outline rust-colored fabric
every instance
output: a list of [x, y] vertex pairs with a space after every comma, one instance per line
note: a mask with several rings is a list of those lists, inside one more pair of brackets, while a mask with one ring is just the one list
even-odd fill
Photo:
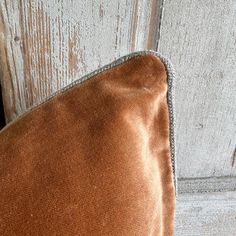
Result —
[[91, 235], [146, 236], [173, 235], [174, 222], [175, 194], [171, 162], [169, 124], [167, 97], [167, 74], [164, 65], [159, 58], [153, 55], [138, 55], [121, 64], [107, 70], [80, 84], [75, 86], [56, 96], [29, 112], [7, 127], [0, 134], [0, 236], [23, 235], [44, 235], [87, 236]]

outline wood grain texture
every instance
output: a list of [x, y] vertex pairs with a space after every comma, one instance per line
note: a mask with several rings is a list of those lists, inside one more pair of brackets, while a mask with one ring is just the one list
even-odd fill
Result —
[[176, 236], [235, 236], [236, 230], [236, 192], [226, 192], [224, 193], [216, 193], [194, 194], [180, 194], [177, 200], [177, 205], [175, 233]]
[[28, 0], [14, 1], [0, 0], [0, 54], [1, 82], [3, 89], [3, 96], [6, 118], [8, 122], [12, 120], [32, 106], [64, 87], [76, 79], [108, 63], [123, 55], [133, 51], [145, 49], [155, 49], [158, 29], [158, 0], [116, 0], [112, 1], [94, 0], [89, 1], [65, 0], [60, 1], [54, 0]]
[[236, 154], [235, 150], [236, 144], [236, 58], [236, 0], [221, 0], [217, 1], [211, 0], [198, 1], [190, 0], [169, 0], [164, 2], [161, 27], [160, 32], [160, 38], [158, 48], [160, 52], [171, 59], [176, 69], [177, 78], [175, 92], [176, 108], [177, 152], [178, 174], [179, 178], [199, 178], [223, 176], [236, 176]]

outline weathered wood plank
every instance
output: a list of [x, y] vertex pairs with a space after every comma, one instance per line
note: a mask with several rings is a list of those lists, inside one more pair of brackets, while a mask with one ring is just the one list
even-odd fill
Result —
[[216, 193], [194, 194], [180, 194], [177, 201], [177, 205], [175, 233], [176, 236], [236, 236], [236, 192], [227, 192], [225, 193]]
[[198, 1], [190, 0], [180, 0], [178, 1], [170, 0], [164, 2], [159, 44], [158, 48], [160, 52], [169, 57], [172, 61], [176, 69], [177, 74], [176, 85], [176, 102], [177, 144], [178, 174], [180, 178], [189, 178], [225, 176], [236, 176], [236, 154], [235, 150], [236, 144], [236, 82], [235, 78], [236, 70], [236, 0], [221, 0], [217, 1], [211, 0]]
[[2, 77], [1, 81], [3, 89], [3, 95], [6, 117], [7, 121], [12, 120], [27, 109], [59, 90], [76, 79], [112, 61], [118, 57], [136, 50], [149, 49], [155, 49], [158, 25], [158, 0], [128, 0], [100, 1], [94, 0], [90, 1], [64, 0], [60, 1], [54, 0], [32, 0], [10, 1], [0, 0], [0, 63]]

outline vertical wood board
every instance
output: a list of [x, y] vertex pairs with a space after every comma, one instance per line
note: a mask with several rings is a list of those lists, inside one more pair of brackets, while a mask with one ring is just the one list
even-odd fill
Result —
[[158, 48], [160, 52], [171, 59], [176, 70], [175, 94], [176, 112], [177, 153], [178, 175], [181, 178], [195, 178], [225, 176], [236, 176], [236, 74], [236, 0], [221, 0], [217, 1], [211, 0], [198, 1], [190, 0], [168, 0], [164, 1], [160, 33], [160, 38]]

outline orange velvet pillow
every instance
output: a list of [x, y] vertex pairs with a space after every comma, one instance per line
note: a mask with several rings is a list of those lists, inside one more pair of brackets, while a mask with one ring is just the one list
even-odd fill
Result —
[[113, 235], [126, 236], [173, 235], [175, 202], [174, 135], [172, 97], [171, 91], [173, 74], [170, 63], [155, 52], [145, 51], [128, 55], [78, 80], [49, 99], [26, 113], [3, 129], [0, 133], [0, 235], [66, 235], [70, 236], [85, 235]]

